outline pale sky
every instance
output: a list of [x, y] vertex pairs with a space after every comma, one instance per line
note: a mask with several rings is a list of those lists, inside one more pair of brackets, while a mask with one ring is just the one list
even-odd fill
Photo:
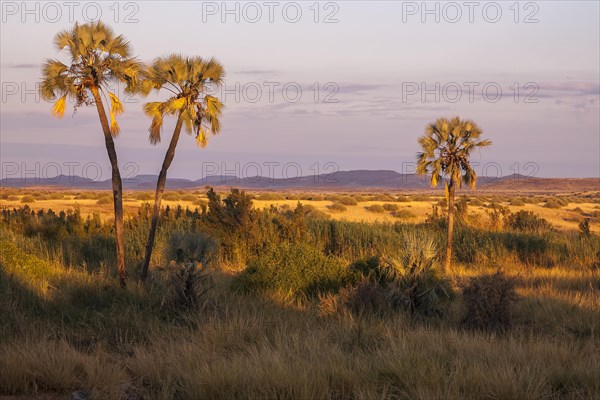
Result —
[[[57, 58], [66, 63], [66, 53], [57, 53], [52, 44], [55, 33], [100, 15], [103, 21], [130, 40], [135, 56], [144, 61], [173, 52], [219, 58], [228, 72], [225, 85], [217, 94], [225, 103], [222, 134], [210, 138], [208, 147], [200, 150], [192, 137], [183, 136], [168, 176], [197, 179], [207, 172], [254, 176], [259, 165], [262, 175], [302, 174], [357, 169], [387, 169], [411, 173], [418, 147], [417, 140], [426, 125], [439, 117], [457, 115], [477, 121], [494, 145], [474, 157], [480, 175], [508, 175], [514, 173], [547, 177], [600, 177], [600, 7], [598, 1], [471, 2], [427, 2], [388, 1], [282, 2], [170, 2], [162, 1], [112, 2], [39, 2], [3, 1], [1, 33], [1, 178], [74, 172], [80, 176], [90, 163], [101, 165], [101, 180], [111, 177], [96, 109], [80, 109], [74, 116], [71, 107], [61, 121], [50, 116], [51, 105], [33, 94], [44, 58]], [[121, 134], [115, 141], [124, 176], [158, 173], [174, 121], [165, 124], [162, 145], [152, 146], [148, 141], [149, 119], [141, 112], [145, 98], [124, 99], [126, 112], [120, 116]]]

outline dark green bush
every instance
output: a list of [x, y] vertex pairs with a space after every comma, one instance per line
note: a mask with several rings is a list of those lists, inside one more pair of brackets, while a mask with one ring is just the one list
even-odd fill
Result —
[[539, 232], [543, 230], [550, 230], [550, 225], [547, 220], [537, 215], [531, 211], [521, 210], [517, 212], [509, 215], [507, 219], [507, 226], [511, 229], [519, 231], [532, 232]]
[[277, 246], [272, 245], [265, 249], [256, 257], [250, 260], [247, 268], [236, 279], [234, 286], [240, 289], [251, 292], [261, 292], [267, 290], [271, 290], [295, 297], [312, 296], [324, 292], [334, 292], [356, 279], [357, 274], [336, 257], [324, 255], [320, 250], [306, 243], [294, 243], [284, 242]]

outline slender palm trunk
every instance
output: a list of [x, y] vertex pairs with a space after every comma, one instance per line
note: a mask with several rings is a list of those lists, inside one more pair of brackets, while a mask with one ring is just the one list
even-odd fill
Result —
[[103, 131], [105, 140], [105, 144], [111, 165], [112, 173], [112, 184], [114, 204], [114, 222], [116, 238], [117, 262], [119, 279], [122, 287], [126, 287], [126, 280], [124, 256], [123, 225], [122, 186], [122, 182], [118, 165], [117, 156], [112, 135], [109, 124], [100, 94], [97, 88], [91, 88], [93, 94]]
[[154, 245], [155, 238], [160, 212], [162, 199], [166, 182], [168, 168], [169, 168], [174, 158], [176, 148], [182, 127], [183, 120], [180, 115], [176, 125], [167, 151], [161, 169], [157, 182], [151, 225], [146, 249], [145, 258], [142, 267], [140, 279], [143, 284], [147, 277], [149, 265]]
[[454, 202], [455, 190], [453, 182], [450, 182], [448, 190], [448, 198], [447, 233], [447, 237], [446, 252], [444, 264], [444, 273], [447, 273], [450, 269], [451, 265], [452, 251], [453, 231], [454, 221], [454, 215], [455, 211]]

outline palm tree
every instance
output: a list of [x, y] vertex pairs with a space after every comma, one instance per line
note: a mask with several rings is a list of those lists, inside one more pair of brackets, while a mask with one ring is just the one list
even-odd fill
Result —
[[[46, 100], [56, 100], [52, 112], [55, 117], [63, 118], [68, 97], [75, 102], [75, 109], [95, 104], [103, 131], [106, 147], [112, 170], [112, 185], [114, 201], [114, 225], [115, 229], [118, 273], [121, 285], [126, 286], [123, 234], [122, 183], [113, 138], [121, 132], [115, 117], [125, 110], [117, 95], [109, 90], [109, 84], [117, 82], [125, 82], [125, 91], [129, 93], [137, 92], [138, 86], [138, 75], [141, 69], [141, 64], [130, 56], [130, 46], [122, 35], [115, 36], [111, 28], [100, 22], [80, 25], [76, 23], [72, 30], [66, 30], [57, 34], [54, 40], [57, 50], [68, 49], [70, 57], [68, 65], [54, 59], [48, 59], [43, 66], [43, 76], [40, 88], [40, 95]], [[112, 104], [109, 113], [110, 124], [104, 107], [103, 99]]]
[[220, 85], [224, 76], [224, 68], [216, 59], [205, 60], [199, 57], [185, 57], [174, 54], [169, 56], [157, 58], [145, 72], [145, 83], [157, 90], [164, 89], [170, 93], [170, 97], [164, 102], [151, 102], [144, 105], [145, 113], [153, 119], [149, 130], [151, 143], [156, 145], [161, 139], [161, 133], [164, 116], [173, 115], [178, 118], [167, 150], [157, 182], [151, 225], [140, 279], [143, 283], [147, 276], [150, 259], [152, 254], [162, 199], [167, 176], [167, 171], [173, 160], [180, 133], [184, 124], [187, 134], [194, 134], [199, 146], [204, 148], [207, 144], [208, 132], [215, 134], [219, 133], [221, 128], [220, 117], [224, 106], [216, 97], [206, 94], [209, 85]]
[[417, 174], [430, 175], [430, 184], [434, 188], [441, 179], [445, 179], [445, 189], [448, 207], [447, 216], [447, 239], [444, 272], [449, 270], [451, 262], [451, 256], [454, 219], [454, 208], [455, 188], [461, 188], [461, 182], [468, 184], [473, 190], [476, 186], [477, 176], [470, 164], [469, 159], [471, 153], [474, 149], [492, 145], [490, 140], [480, 140], [482, 131], [477, 124], [469, 120], [461, 120], [458, 116], [450, 120], [443, 118], [437, 119], [435, 123], [430, 124], [426, 127], [425, 134], [418, 139], [423, 151], [417, 154]]

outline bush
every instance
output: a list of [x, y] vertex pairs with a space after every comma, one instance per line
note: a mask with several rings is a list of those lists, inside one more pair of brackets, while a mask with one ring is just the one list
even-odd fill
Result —
[[512, 206], [524, 206], [525, 204], [525, 202], [520, 198], [513, 198], [515, 199], [511, 199], [510, 204]]
[[195, 202], [198, 197], [198, 196], [191, 194], [186, 194], [180, 197], [182, 201], [193, 202], [191, 203]]
[[284, 200], [286, 199], [284, 195], [277, 193], [265, 192], [267, 193], [263, 193], [256, 197], [257, 200], [266, 201], [275, 201]]
[[30, 195], [25, 195], [21, 197], [20, 202], [23, 203], [34, 203], [36, 200], [34, 196]]
[[485, 205], [485, 203], [481, 200], [477, 198], [473, 199], [470, 199], [468, 203], [469, 203], [470, 206], [477, 206], [481, 207]]
[[102, 197], [96, 201], [96, 204], [99, 205], [103, 205], [112, 204], [113, 202], [113, 198], [109, 196], [105, 196], [107, 197]]
[[396, 198], [388, 194], [383, 193], [385, 194], [376, 195], [372, 197], [372, 201], [393, 202], [396, 201]]
[[154, 199], [154, 195], [148, 192], [140, 192], [135, 194], [134, 198], [141, 201], [147, 201], [152, 200]]
[[408, 197], [403, 195], [402, 195], [398, 196], [398, 197], [396, 201], [399, 202], [409, 202], [412, 200]]
[[250, 261], [247, 268], [236, 278], [234, 286], [240, 289], [251, 292], [260, 292], [271, 290], [295, 297], [313, 296], [323, 292], [334, 292], [356, 279], [357, 274], [342, 263], [341, 259], [331, 256], [327, 256], [315, 247], [305, 243], [296, 243], [284, 242], [278, 245], [271, 245]]
[[350, 310], [353, 314], [368, 314], [383, 315], [388, 313], [391, 309], [390, 304], [387, 299], [385, 289], [380, 285], [367, 278], [363, 278], [358, 283], [349, 285], [341, 289], [339, 293], [339, 298], [343, 306]]
[[587, 238], [591, 236], [590, 224], [590, 220], [588, 217], [579, 223], [578, 228], [579, 226], [579, 232], [582, 237], [586, 237]]
[[356, 202], [366, 202], [367, 200], [367, 198], [361, 195], [353, 195], [354, 200], [356, 200]]
[[562, 206], [558, 201], [554, 199], [549, 199], [551, 200], [546, 201], [546, 203], [544, 206], [544, 207], [549, 208], [561, 208]]
[[505, 275], [499, 271], [494, 274], [489, 274], [476, 277], [470, 278], [469, 282], [463, 289], [463, 296], [466, 306], [466, 314], [463, 323], [470, 328], [481, 330], [505, 331], [510, 328], [512, 316], [512, 307], [513, 303], [516, 299], [515, 286], [515, 280]]
[[162, 198], [163, 200], [172, 201], [179, 201], [181, 196], [178, 193], [174, 192], [167, 192], [165, 193], [164, 193]]
[[334, 203], [327, 206], [328, 209], [333, 212], [343, 212], [347, 210], [347, 208], [343, 205], [339, 203]]
[[390, 204], [388, 203], [383, 205], [384, 210], [394, 212], [394, 211], [398, 211], [398, 205], [394, 204]]
[[200, 263], [206, 266], [210, 263], [216, 261], [217, 257], [217, 245], [214, 240], [202, 233], [190, 232], [175, 232], [170, 235], [165, 253], [166, 260], [173, 261], [180, 264], [186, 262]]
[[374, 205], [367, 206], [364, 208], [368, 211], [375, 213], [385, 213], [386, 210], [385, 209], [382, 205], [378, 204], [372, 204]]
[[532, 232], [538, 232], [550, 229], [551, 226], [548, 221], [541, 217], [540, 217], [531, 211], [522, 210], [510, 215], [507, 218], [507, 224], [509, 228], [519, 231]]
[[452, 296], [452, 291], [449, 281], [439, 275], [439, 268], [438, 249], [433, 239], [418, 235], [409, 235], [403, 242], [403, 254], [398, 258], [390, 259], [381, 267], [383, 280], [386, 285], [387, 298], [393, 308], [405, 310], [412, 316], [420, 316], [441, 315], [441, 304]]
[[395, 211], [391, 213], [392, 216], [396, 218], [402, 219], [406, 219], [415, 218], [416, 216], [416, 214], [409, 210], [405, 209], [400, 209], [402, 210]]
[[338, 202], [343, 205], [348, 206], [353, 206], [358, 204], [358, 201], [355, 199], [354, 198], [345, 196], [338, 199]]

